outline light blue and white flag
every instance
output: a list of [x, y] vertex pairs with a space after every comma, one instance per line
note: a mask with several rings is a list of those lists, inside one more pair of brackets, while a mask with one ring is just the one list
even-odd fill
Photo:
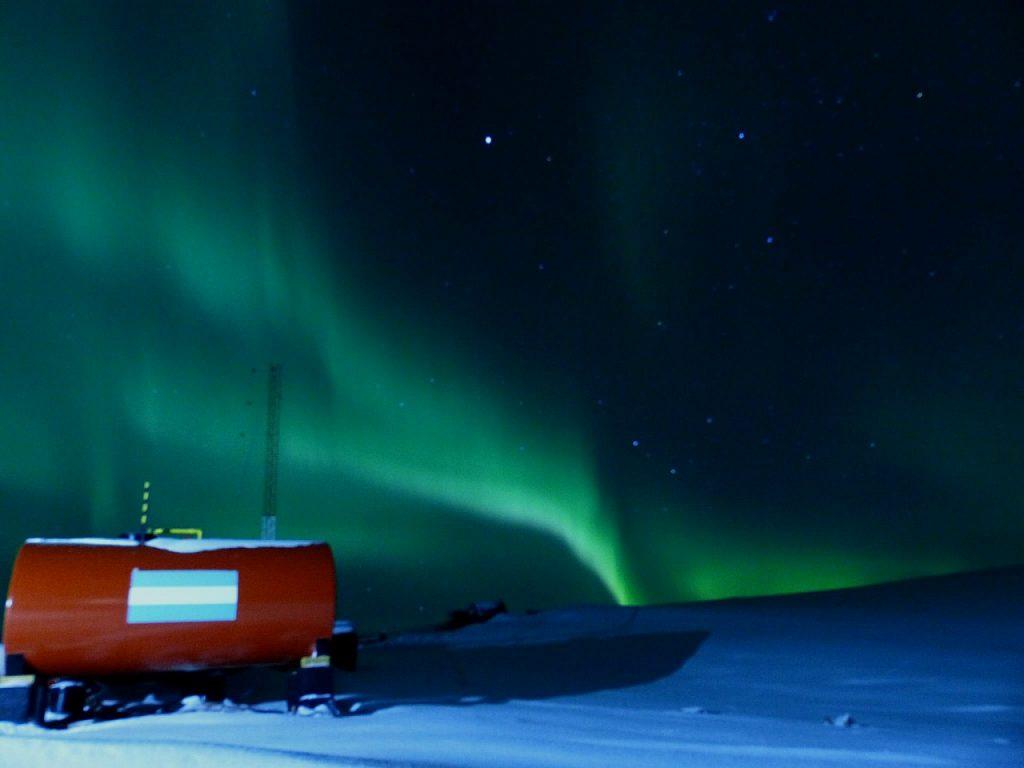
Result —
[[233, 621], [237, 619], [238, 592], [238, 572], [233, 570], [151, 570], [133, 569], [128, 597], [127, 624]]

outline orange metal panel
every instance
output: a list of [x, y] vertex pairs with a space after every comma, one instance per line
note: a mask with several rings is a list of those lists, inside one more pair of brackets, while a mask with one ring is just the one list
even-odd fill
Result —
[[[331, 636], [335, 615], [335, 569], [330, 547], [324, 543], [278, 546], [232, 546], [193, 552], [168, 551], [148, 544], [130, 545], [60, 542], [26, 542], [16, 558], [9, 589], [3, 637], [7, 654], [22, 653], [34, 669], [46, 675], [87, 676], [292, 662], [308, 655], [315, 640]], [[237, 572], [237, 612], [235, 620], [158, 623], [128, 623], [128, 595], [134, 570], [224, 570]]]

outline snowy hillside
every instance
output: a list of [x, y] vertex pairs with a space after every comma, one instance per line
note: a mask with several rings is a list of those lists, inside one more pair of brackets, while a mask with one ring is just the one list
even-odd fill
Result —
[[1020, 768], [1024, 763], [1024, 569], [1018, 568], [831, 593], [642, 609], [598, 607], [508, 616], [456, 632], [411, 634], [365, 648], [359, 672], [338, 679], [359, 703], [352, 717], [291, 716], [274, 711], [281, 705], [212, 708], [99, 724], [82, 722], [66, 732], [46, 732], [34, 726], [0, 726], [0, 766], [34, 767], [307, 766], [759, 766], [943, 766]]

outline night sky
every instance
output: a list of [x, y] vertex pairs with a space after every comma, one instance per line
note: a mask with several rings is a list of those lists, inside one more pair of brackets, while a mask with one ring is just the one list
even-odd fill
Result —
[[201, 526], [209, 536], [258, 536], [262, 496], [267, 365], [283, 364], [279, 506], [281, 536], [328, 539], [339, 563], [341, 611], [370, 629], [427, 623], [469, 600], [503, 596], [516, 609], [584, 602], [646, 603], [807, 590], [1024, 562], [1024, 7], [1017, 3], [464, 3], [216, 2], [7, 3], [0, 11], [0, 579], [25, 536], [113, 535], [135, 525], [143, 480], [151, 481], [153, 523]]

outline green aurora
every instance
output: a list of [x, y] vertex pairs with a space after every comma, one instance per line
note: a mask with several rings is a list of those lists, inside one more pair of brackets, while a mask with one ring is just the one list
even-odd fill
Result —
[[[316, 198], [315, 169], [301, 149], [287, 8], [278, 4], [198, 4], [185, 10], [125, 9], [98, 14], [89, 2], [58, 7], [25, 4], [0, 11], [0, 239], [4, 292], [0, 332], [7, 363], [0, 387], [1, 572], [26, 535], [109, 535], [133, 526], [143, 479], [153, 482], [153, 519], [160, 525], [200, 525], [210, 536], [254, 536], [260, 511], [266, 364], [280, 361], [284, 371], [279, 503], [281, 535], [330, 540], [341, 570], [343, 610], [371, 626], [425, 621], [466, 600], [503, 595], [517, 608], [584, 601], [639, 603], [836, 587], [1008, 561], [1013, 555], [965, 553], [947, 540], [916, 548], [877, 543], [877, 531], [851, 537], [848, 524], [809, 528], [783, 516], [784, 500], [681, 490], [608, 472], [602, 435], [590, 419], [590, 400], [564, 376], [492, 353], [484, 328], [410, 304], [400, 306], [360, 267], [375, 254], [346, 204], [328, 206]], [[651, 276], [625, 214], [611, 221], [606, 252], [635, 286], [642, 315], [650, 316], [656, 278]], [[638, 171], [624, 189], [608, 188], [609, 204], [625, 196], [640, 208], [657, 195], [658, 180]], [[851, 510], [826, 502], [810, 514], [846, 520]], [[918, 450], [914, 459], [935, 468], [958, 459], [948, 448], [932, 462]], [[656, 129], [633, 125], [633, 141], [658, 140]], [[909, 425], [906, 444], [936, 444]], [[1009, 511], [998, 525], [1020, 532]]]
[[[3, 486], [36, 498], [57, 495], [87, 534], [130, 528], [143, 477], [154, 482], [154, 517], [168, 524], [201, 524], [213, 535], [247, 535], [256, 530], [261, 482], [264, 361], [283, 361], [286, 379], [281, 452], [281, 534], [328, 537], [346, 570], [357, 571], [366, 556], [414, 562], [459, 544], [434, 541], [421, 530], [436, 519], [410, 520], [396, 528], [389, 516], [404, 508], [421, 508], [423, 517], [471, 515], [553, 536], [618, 601], [640, 600], [623, 562], [615, 520], [601, 497], [584, 435], [574, 423], [538, 423], [517, 413], [513, 398], [421, 320], [411, 336], [374, 311], [369, 293], [338, 273], [302, 204], [291, 133], [275, 124], [291, 110], [288, 88], [261, 94], [260, 107], [243, 116], [223, 107], [250, 89], [247, 81], [228, 72], [219, 81], [189, 68], [161, 74], [160, 84], [130, 98], [111, 92], [111, 73], [123, 71], [117, 30], [81, 5], [73, 23], [20, 18], [23, 28], [50, 30], [32, 51], [5, 45], [2, 101], [9, 105], [4, 140], [20, 150], [5, 157], [3, 221], [8, 292], [20, 299], [9, 311], [7, 342], [23, 354], [22, 375], [7, 381], [4, 439]], [[288, 70], [287, 21], [280, 10], [252, 14], [227, 37], [210, 28], [193, 40], [194, 27], [170, 46], [169, 56]], [[18, 532], [47, 533], [24, 520]]]

